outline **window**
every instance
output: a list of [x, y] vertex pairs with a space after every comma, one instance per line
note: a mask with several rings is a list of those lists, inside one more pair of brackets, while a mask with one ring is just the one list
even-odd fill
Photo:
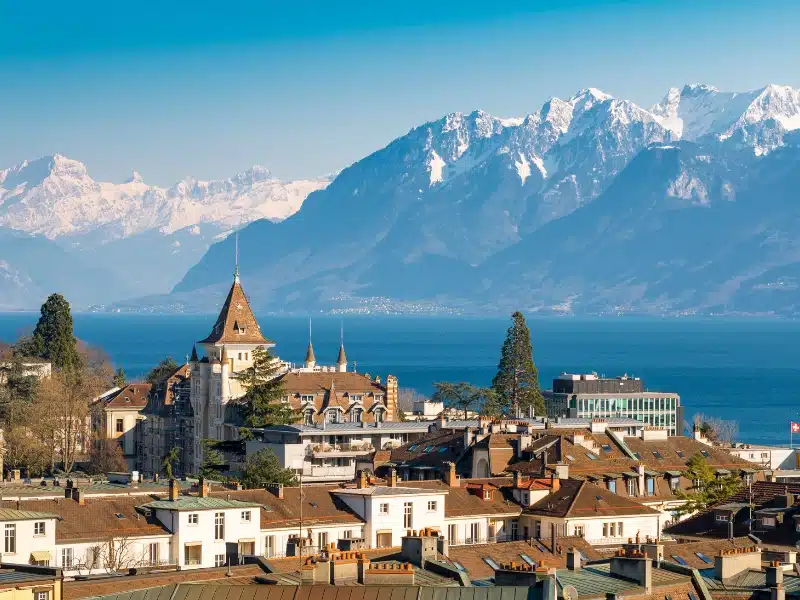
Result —
[[215, 568], [216, 567], [220, 567], [225, 566], [226, 561], [225, 558], [225, 554], [215, 554], [214, 561]]
[[453, 565], [460, 571], [464, 571], [466, 570], [459, 562], [455, 561], [453, 561]]
[[680, 565], [684, 566], [688, 566], [688, 564], [685, 559], [684, 559], [680, 556], [676, 555], [672, 555], [672, 559], [677, 563]]
[[363, 410], [359, 408], [357, 408], [352, 411], [352, 422], [355, 423], [361, 423], [362, 421], [362, 416]]
[[674, 491], [679, 489], [680, 485], [680, 478], [678, 477], [671, 477], [670, 480], [670, 488], [674, 493]]
[[268, 559], [276, 556], [276, 536], [271, 535], [266, 537], [265, 544], [265, 555]]
[[330, 424], [335, 424], [339, 422], [339, 415], [338, 410], [328, 410], [326, 414], [326, 422]]
[[534, 560], [529, 556], [527, 554], [521, 553], [520, 555], [524, 562], [525, 562], [530, 566], [535, 568], [536, 564]]
[[637, 452], [633, 452], [634, 457], [638, 460], [641, 461], [642, 459], [641, 454]]
[[627, 481], [627, 487], [628, 495], [631, 496], [636, 496], [636, 480], [633, 478], [628, 478]]
[[618, 522], [617, 525], [617, 535], [620, 537], [624, 537], [623, 528], [623, 522]]
[[149, 544], [148, 553], [149, 561], [150, 565], [159, 565], [159, 554], [160, 544], [156, 543]]
[[597, 460], [597, 458], [594, 454], [590, 453], [586, 452], [588, 453], [585, 453], [588, 458], [594, 461], [595, 460]]
[[47, 591], [40, 591], [36, 592], [36, 600], [49, 600], [49, 592]]
[[604, 444], [601, 446], [603, 451], [608, 453], [612, 452], [612, 449], [610, 445], [608, 444]]
[[612, 493], [616, 493], [616, 480], [614, 479], [609, 479], [607, 484], [608, 490], [612, 492]]
[[412, 452], [415, 451], [416, 451], [418, 445], [417, 444], [413, 444], [407, 449]]
[[225, 536], [225, 522], [224, 513], [218, 511], [215, 515], [215, 540], [223, 540]]
[[685, 458], [685, 453], [681, 450], [677, 450], [676, 452], [679, 457], [681, 458]]
[[71, 568], [73, 565], [73, 548], [61, 548], [61, 564], [62, 568]]
[[313, 403], [314, 401], [314, 396], [312, 395], [301, 395], [301, 403]]
[[5, 524], [5, 539], [4, 552], [7, 553], [12, 553], [12, 554], [16, 552], [16, 524]]
[[435, 501], [428, 501], [427, 506], [428, 511], [431, 512], [435, 512], [437, 509], [437, 502]]
[[570, 455], [566, 455], [566, 457], [569, 461], [574, 462], [575, 460], [575, 458], [574, 457]]
[[352, 530], [346, 530], [342, 532], [342, 538], [345, 539], [352, 539]]
[[656, 459], [661, 460], [663, 460], [663, 457], [658, 450], [655, 450], [652, 452]]
[[471, 539], [470, 537], [472, 543], [477, 543], [480, 539], [480, 523], [470, 523], [470, 533]]
[[451, 523], [448, 527], [448, 541], [452, 544], [456, 543], [457, 539], [457, 526]]
[[704, 562], [707, 564], [713, 564], [714, 561], [702, 552], [698, 552], [694, 553]]
[[652, 477], [648, 477], [646, 480], [647, 494], [648, 496], [652, 496], [655, 495], [655, 485], [654, 480]]
[[710, 454], [705, 450], [701, 450], [701, 454], [706, 458], [709, 458], [710, 456]]
[[512, 540], [517, 540], [519, 535], [519, 525], [518, 521], [514, 520], [515, 521], [511, 521], [511, 536]]
[[446, 453], [448, 450], [448, 448], [444, 446], [442, 447], [440, 447], [438, 451], [440, 453]]
[[404, 528], [413, 528], [413, 513], [412, 515], [413, 508], [413, 504], [410, 502], [406, 502], [404, 505]]
[[375, 410], [375, 421], [378, 422], [384, 422], [385, 418], [385, 410], [381, 408]]
[[118, 433], [123, 433], [124, 431], [124, 424], [123, 419], [119, 418], [115, 420], [115, 431]]
[[492, 558], [488, 557], [483, 557], [484, 562], [486, 562], [492, 569], [499, 570], [500, 566]]
[[199, 521], [199, 514], [195, 513], [192, 513], [188, 515], [188, 524], [191, 525], [197, 525]]
[[320, 550], [327, 547], [328, 543], [328, 536], [327, 532], [319, 532], [318, 535], [318, 547]]
[[304, 424], [307, 425], [313, 425], [313, 421], [314, 411], [313, 409], [306, 409], [304, 412]]
[[578, 537], [584, 537], [585, 533], [585, 530], [583, 525], [575, 525], [574, 535]]
[[242, 511], [241, 514], [241, 521], [244, 523], [250, 523], [251, 521], [251, 511]]
[[384, 515], [388, 515], [389, 513], [389, 504], [387, 503], [381, 503], [379, 507], [379, 514]]
[[434, 448], [434, 446], [429, 445], [425, 447], [423, 451], [424, 453], [428, 453], [432, 451]]
[[617, 523], [613, 522], [609, 524], [609, 533], [610, 537], [616, 537], [616, 524]]
[[729, 520], [729, 516], [724, 514], [716, 514], [716, 521], [719, 522], [728, 522]]
[[363, 394], [354, 394], [349, 396], [352, 402], [356, 402], [359, 403], [363, 402]]
[[34, 522], [34, 536], [42, 536], [46, 535], [46, 521]]
[[96, 545], [87, 549], [86, 554], [86, 561], [90, 568], [95, 568], [101, 565], [101, 560], [102, 546]]

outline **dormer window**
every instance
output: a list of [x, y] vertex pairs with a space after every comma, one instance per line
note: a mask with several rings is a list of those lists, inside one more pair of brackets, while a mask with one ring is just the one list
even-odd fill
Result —
[[385, 420], [385, 411], [382, 407], [378, 407], [375, 411], [374, 413], [376, 422], [384, 422]]
[[351, 419], [353, 423], [360, 423], [362, 422], [362, 418], [363, 410], [359, 408], [357, 408], [352, 411], [352, 419]]
[[326, 412], [326, 422], [330, 424], [334, 424], [339, 423], [339, 411], [336, 409], [331, 409]]
[[351, 394], [350, 397], [351, 402], [356, 403], [362, 403], [363, 401], [363, 394]]
[[309, 403], [313, 403], [314, 401], [314, 396], [312, 395], [301, 395], [300, 399], [302, 404]]
[[314, 410], [312, 409], [306, 409], [304, 412], [304, 424], [307, 425], [313, 425], [313, 420]]
[[485, 500], [491, 500], [491, 491], [490, 489], [486, 489], [485, 491], [484, 489], [483, 498]]

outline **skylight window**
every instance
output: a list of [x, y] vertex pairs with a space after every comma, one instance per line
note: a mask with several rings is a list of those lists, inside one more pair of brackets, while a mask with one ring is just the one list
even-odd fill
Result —
[[641, 460], [642, 458], [639, 452], [633, 452], [634, 457], [638, 460]]
[[521, 553], [520, 555], [523, 560], [530, 566], [535, 568], [536, 566], [536, 562], [529, 556], [527, 554]]
[[588, 556], [582, 551], [583, 550], [577, 549], [578, 552], [584, 562], [588, 562], [589, 560]]
[[713, 560], [703, 553], [701, 552], [695, 552], [696, 556], [702, 560], [704, 562], [708, 564], [713, 564]]
[[612, 449], [610, 445], [608, 444], [604, 444], [601, 446], [603, 451], [608, 453], [612, 452]]
[[500, 567], [496, 561], [489, 557], [483, 557], [484, 562], [485, 562], [492, 568], [497, 570], [501, 568]]
[[124, 514], [120, 513], [115, 513], [115, 517], [119, 519], [124, 519], [126, 518]]
[[446, 447], [440, 447], [438, 451], [439, 453], [443, 453], [447, 452], [448, 448]]
[[677, 450], [676, 452], [679, 457], [681, 458], [685, 458], [685, 453], [681, 450]]
[[704, 457], [709, 458], [710, 456], [710, 454], [705, 450], [701, 450], [701, 453]]
[[677, 563], [680, 565], [684, 566], [688, 566], [688, 564], [686, 560], [680, 556], [676, 555], [672, 555], [672, 559]]
[[460, 571], [465, 571], [466, 569], [458, 562], [457, 561], [453, 561], [454, 566]]
[[534, 546], [541, 552], [545, 553], [549, 552], [549, 551], [545, 549], [543, 545], [537, 541], [534, 541]]
[[662, 460], [663, 458], [663, 457], [658, 450], [655, 450], [652, 452], [656, 459]]
[[566, 458], [570, 461], [575, 461], [575, 459], [574, 457], [570, 455], [566, 455]]
[[426, 446], [423, 451], [423, 452], [427, 453], [432, 451], [434, 447], [435, 446]]
[[597, 457], [591, 453], [588, 453], [587, 451], [586, 456], [592, 460], [597, 460]]
[[690, 591], [689, 593], [688, 591], [688, 596], [690, 600], [698, 600], [697, 595], [696, 597], [695, 593]]
[[416, 450], [418, 446], [419, 445], [415, 444], [409, 447], [409, 451], [416, 451]]

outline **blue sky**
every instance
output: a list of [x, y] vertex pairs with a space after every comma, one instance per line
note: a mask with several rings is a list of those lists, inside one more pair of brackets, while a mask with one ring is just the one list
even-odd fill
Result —
[[256, 163], [285, 178], [310, 177], [336, 170], [378, 149], [416, 125], [452, 111], [481, 108], [499, 116], [516, 116], [536, 111], [549, 96], [568, 97], [580, 88], [594, 87], [648, 106], [660, 99], [670, 87], [701, 81], [728, 90], [749, 90], [774, 82], [800, 86], [800, 2], [719, 0], [522, 2], [451, 1], [357, 2], [124, 1], [78, 2], [0, 0], [0, 168], [34, 157], [59, 152], [86, 162], [94, 179], [120, 181], [137, 169], [147, 182], [168, 185], [187, 174], [206, 179], [230, 176]]

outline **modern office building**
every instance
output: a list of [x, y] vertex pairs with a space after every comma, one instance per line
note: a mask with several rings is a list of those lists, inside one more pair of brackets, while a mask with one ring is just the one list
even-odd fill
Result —
[[548, 418], [565, 417], [594, 418], [623, 417], [635, 419], [645, 424], [667, 428], [669, 435], [682, 435], [684, 416], [679, 395], [674, 393], [648, 391], [640, 378], [630, 377], [626, 375], [611, 378], [599, 377], [596, 373], [586, 374], [573, 374], [563, 373], [554, 379], [552, 389], [543, 391]]

